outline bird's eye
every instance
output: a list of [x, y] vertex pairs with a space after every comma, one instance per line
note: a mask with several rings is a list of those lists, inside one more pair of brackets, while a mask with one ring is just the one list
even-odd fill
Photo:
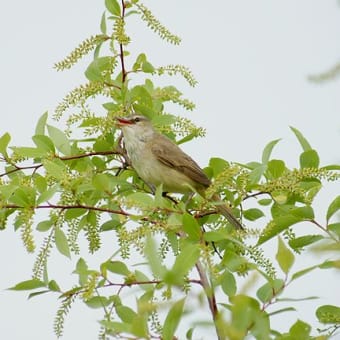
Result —
[[133, 121], [137, 123], [141, 121], [142, 120], [138, 117], [135, 117], [134, 119], [135, 120]]

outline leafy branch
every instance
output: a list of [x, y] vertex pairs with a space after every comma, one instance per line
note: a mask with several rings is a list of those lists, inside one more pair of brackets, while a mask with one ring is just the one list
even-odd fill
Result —
[[[284, 301], [295, 302], [284, 297], [287, 286], [316, 269], [339, 269], [340, 224], [338, 219], [340, 197], [331, 198], [325, 214], [326, 224], [319, 223], [315, 216], [315, 199], [323, 187], [323, 182], [337, 182], [340, 178], [340, 165], [320, 165], [320, 156], [298, 129], [291, 128], [302, 150], [295, 168], [289, 168], [283, 160], [272, 158], [272, 152], [279, 140], [273, 140], [265, 146], [261, 159], [242, 164], [229, 162], [217, 157], [212, 157], [204, 170], [213, 183], [206, 193], [210, 198], [217, 192], [242, 220], [246, 226], [246, 232], [236, 232], [200, 195], [168, 198], [159, 186], [151, 195], [150, 189], [135, 173], [126, 154], [122, 137], [115, 125], [115, 118], [135, 112], [148, 116], [160, 131], [179, 144], [204, 136], [204, 129], [196, 126], [188, 119], [178, 115], [177, 109], [191, 111], [196, 107], [173, 85], [157, 85], [158, 75], [182, 76], [191, 87], [198, 83], [187, 66], [173, 64], [155, 67], [146, 53], [130, 54], [129, 47], [132, 42], [126, 30], [130, 16], [137, 16], [165, 41], [178, 45], [181, 39], [173, 34], [138, 0], [106, 0], [100, 27], [101, 33], [84, 40], [63, 60], [54, 65], [57, 70], [66, 70], [93, 51], [93, 57], [85, 71], [87, 82], [70, 91], [55, 109], [53, 119], [65, 124], [65, 129], [60, 129], [47, 123], [47, 112], [40, 117], [33, 138], [34, 147], [11, 147], [9, 133], [0, 137], [0, 155], [4, 169], [0, 174], [0, 220], [2, 230], [11, 224], [18, 231], [28, 252], [35, 251], [35, 232], [45, 235], [33, 268], [33, 279], [18, 283], [11, 289], [32, 291], [30, 298], [48, 292], [56, 292], [63, 298], [54, 323], [55, 334], [59, 337], [63, 334], [65, 318], [77, 297], [88, 307], [103, 309], [100, 338], [152, 338], [172, 340], [185, 329], [187, 338], [192, 339], [197, 325], [187, 322], [186, 315], [194, 319], [196, 310], [207, 308], [218, 339], [237, 339], [252, 336], [258, 339], [270, 338], [271, 334], [294, 338], [311, 338], [311, 326], [299, 320], [286, 332], [273, 330], [269, 321], [273, 315], [294, 310], [292, 306], [269, 312], [270, 307]], [[63, 292], [56, 281], [48, 279], [50, 250], [54, 247], [62, 256], [79, 256], [74, 272], [77, 282]], [[90, 254], [102, 248], [101, 235], [105, 232], [114, 237], [114, 255], [90, 269], [83, 258], [80, 237], [86, 237]], [[327, 261], [293, 272], [295, 258], [314, 248], [320, 252], [333, 250], [335, 259]], [[340, 307], [326, 305], [316, 308], [316, 317], [322, 324], [332, 324], [330, 328], [320, 332], [334, 333], [339, 325]], [[317, 227], [319, 234], [308, 234], [308, 228], [304, 228], [300, 237], [295, 234], [295, 225], [306, 222]], [[247, 280], [255, 288], [251, 277], [259, 274], [262, 280], [255, 294], [246, 293]], [[278, 241], [275, 259], [264, 252], [263, 243]], [[127, 287], [133, 288], [134, 303], [129, 303], [121, 293]], [[46, 210], [48, 214], [45, 220], [37, 221], [36, 211]], [[193, 298], [187, 307], [189, 293]], [[202, 293], [207, 303], [200, 302]]]

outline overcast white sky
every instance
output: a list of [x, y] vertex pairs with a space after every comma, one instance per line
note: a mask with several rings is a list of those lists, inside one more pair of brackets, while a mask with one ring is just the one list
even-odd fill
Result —
[[[142, 24], [132, 25], [131, 33], [136, 32], [132, 52], [146, 52], [151, 62], [157, 65], [179, 63], [190, 66], [200, 84], [193, 90], [178, 82], [179, 88], [198, 105], [193, 115], [184, 114], [208, 130], [205, 139], [193, 141], [184, 148], [204, 167], [211, 156], [219, 156], [233, 161], [244, 162], [259, 160], [264, 146], [270, 140], [284, 138], [274, 152], [275, 157], [286, 159], [290, 167], [298, 164], [299, 147], [289, 128], [290, 124], [301, 130], [313, 146], [318, 150], [323, 164], [340, 162], [340, 110], [339, 81], [318, 85], [306, 81], [307, 75], [326, 70], [340, 60], [340, 8], [335, 0], [233, 0], [216, 0], [212, 2], [192, 0], [144, 1], [162, 22], [183, 38], [183, 43], [176, 48], [161, 41]], [[1, 117], [0, 135], [8, 131], [16, 145], [29, 143], [38, 117], [47, 110], [52, 110], [67, 92], [84, 81], [83, 72], [88, 60], [69, 71], [58, 73], [52, 68], [53, 63], [61, 59], [81, 41], [91, 35], [99, 32], [99, 21], [104, 8], [103, 1], [77, 0], [62, 0], [56, 1], [33, 0], [18, 2], [8, 1], [1, 6], [0, 19], [1, 57], [0, 69]], [[0, 283], [0, 327], [2, 337], [8, 339], [53, 339], [52, 322], [58, 305], [54, 298], [42, 297], [27, 301], [24, 294], [9, 292], [3, 289], [30, 277], [33, 259], [23, 251], [19, 235], [9, 229], [0, 233], [0, 246], [2, 250], [0, 265], [2, 275]], [[90, 340], [97, 338], [96, 313], [78, 306], [70, 315], [66, 324], [65, 340], [77, 339]], [[308, 286], [294, 285], [290, 295], [318, 295], [322, 286], [328, 287], [321, 302], [339, 304], [340, 300], [335, 281], [339, 276], [317, 272], [308, 282]], [[326, 206], [340, 190], [338, 183], [319, 199], [321, 222]], [[305, 302], [301, 314], [292, 314], [292, 319], [299, 318], [313, 322], [313, 303]], [[55, 259], [56, 270], [67, 275], [71, 274], [72, 266], [59, 268]]]

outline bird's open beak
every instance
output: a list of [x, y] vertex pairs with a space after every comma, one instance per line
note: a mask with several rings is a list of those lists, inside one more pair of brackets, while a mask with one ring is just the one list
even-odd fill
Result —
[[132, 123], [132, 121], [128, 119], [124, 118], [116, 118], [116, 122], [118, 123], [115, 123], [119, 126], [131, 125]]

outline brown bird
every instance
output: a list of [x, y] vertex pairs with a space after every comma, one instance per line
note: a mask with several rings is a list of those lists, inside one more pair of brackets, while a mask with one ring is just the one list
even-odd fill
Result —
[[[191, 157], [185, 153], [171, 140], [154, 129], [149, 119], [141, 115], [133, 115], [126, 118], [117, 118], [117, 124], [121, 129], [123, 133], [125, 146], [132, 165], [139, 176], [153, 189], [162, 184], [164, 192], [185, 193], [198, 192], [201, 196], [205, 197], [205, 191], [211, 184], [210, 180], [195, 161]], [[211, 199], [214, 203], [218, 211], [225, 216], [228, 221], [235, 227], [243, 230], [243, 226], [233, 214], [230, 208], [221, 199], [216, 193]]]

